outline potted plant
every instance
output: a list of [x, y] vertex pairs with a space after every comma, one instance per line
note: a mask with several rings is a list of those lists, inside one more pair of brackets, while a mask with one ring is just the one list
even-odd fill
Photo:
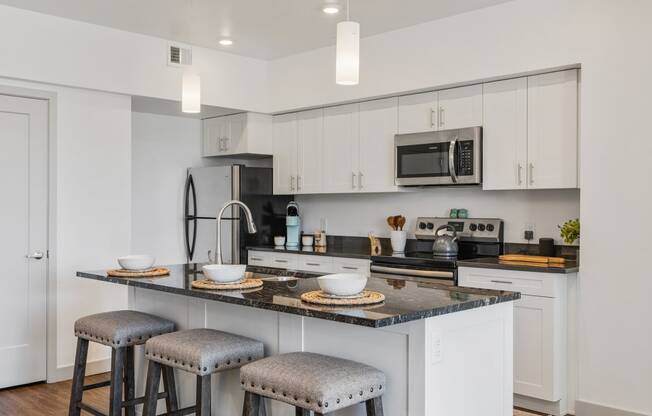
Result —
[[576, 242], [580, 237], [580, 223], [579, 219], [572, 219], [565, 222], [562, 226], [558, 226], [560, 230], [560, 234], [563, 240], [566, 244], [570, 245]]

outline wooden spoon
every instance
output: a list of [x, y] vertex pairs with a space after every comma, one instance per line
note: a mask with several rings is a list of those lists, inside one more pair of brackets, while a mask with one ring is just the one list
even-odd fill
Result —
[[394, 217], [392, 216], [388, 216], [387, 218], [387, 222], [391, 229], [396, 230], [396, 226], [394, 222]]
[[404, 226], [406, 222], [406, 218], [402, 216], [399, 216], [397, 221], [397, 225], [400, 230], [402, 231]]

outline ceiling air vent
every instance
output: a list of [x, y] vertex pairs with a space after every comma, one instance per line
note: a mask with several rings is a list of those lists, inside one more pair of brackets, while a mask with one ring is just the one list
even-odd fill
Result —
[[173, 66], [188, 66], [192, 65], [192, 50], [190, 46], [176, 43], [174, 44], [170, 43], [168, 47], [168, 65]]

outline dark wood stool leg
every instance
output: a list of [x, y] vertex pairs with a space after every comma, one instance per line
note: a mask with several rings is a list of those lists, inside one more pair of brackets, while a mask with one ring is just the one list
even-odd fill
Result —
[[123, 389], [124, 367], [126, 348], [122, 347], [122, 348], [112, 348], [111, 367], [110, 402], [109, 409], [109, 416], [122, 416], [122, 397]]
[[167, 394], [166, 400], [166, 404], [167, 412], [172, 412], [178, 410], [178, 402], [177, 398], [175, 378], [174, 373], [174, 369], [168, 366], [164, 366], [162, 376], [163, 374], [163, 379], [164, 389]]
[[[124, 356], [124, 400], [127, 401], [135, 399], [135, 390], [134, 347], [130, 346], [131, 347], [127, 347]], [[125, 407], [125, 416], [135, 416], [135, 406], [136, 405]]]
[[367, 416], [383, 416], [383, 412], [382, 399], [381, 397], [375, 397], [377, 398], [370, 399], [365, 402]]
[[73, 372], [73, 375], [69, 408], [69, 416], [79, 416], [81, 412], [79, 405], [82, 401], [84, 380], [87, 356], [89, 341], [78, 337], [77, 342], [75, 361]]
[[149, 360], [148, 365], [146, 388], [144, 399], [143, 416], [155, 416], [156, 412], [159, 386], [160, 385], [161, 369], [161, 364]]
[[203, 376], [197, 376], [196, 399], [196, 416], [211, 416], [211, 374]]
[[247, 391], [245, 393], [244, 399], [242, 416], [259, 416], [260, 409], [261, 405], [261, 397], [257, 394]]

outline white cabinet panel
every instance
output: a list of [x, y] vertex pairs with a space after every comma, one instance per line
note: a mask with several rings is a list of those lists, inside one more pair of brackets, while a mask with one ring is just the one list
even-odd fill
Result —
[[202, 156], [206, 157], [210, 156], [257, 155], [269, 155], [272, 151], [271, 141], [272, 131], [272, 118], [268, 115], [248, 112], [206, 119], [202, 121]]
[[527, 78], [517, 78], [508, 80], [489, 83], [484, 84], [483, 97], [483, 189], [488, 190], [523, 189], [527, 187], [526, 177], [527, 155]]
[[399, 97], [398, 108], [398, 131], [400, 134], [424, 132], [427, 131], [434, 131], [438, 129], [437, 92], [423, 93], [403, 96]]
[[322, 191], [324, 183], [323, 162], [324, 157], [323, 148], [323, 108], [297, 113], [298, 147], [297, 162], [298, 168], [296, 182], [296, 187], [297, 193], [318, 193]]
[[333, 272], [333, 258], [328, 256], [308, 255], [298, 255], [298, 263], [297, 270], [309, 271], [319, 273], [329, 273]]
[[536, 296], [555, 297], [563, 296], [567, 279], [565, 274], [538, 273], [536, 272], [524, 272], [509, 270], [494, 269], [467, 267], [460, 267], [458, 271], [458, 280], [460, 286], [498, 290], [507, 290], [519, 292], [524, 294]]
[[273, 174], [274, 178], [273, 193], [277, 195], [282, 194], [293, 194], [296, 189], [297, 161], [297, 113], [275, 116], [273, 120]]
[[398, 102], [397, 97], [360, 103], [359, 108], [359, 146], [360, 152], [359, 157], [358, 190], [365, 192], [390, 192], [398, 189], [394, 183], [394, 137], [397, 132]]
[[289, 253], [270, 253], [270, 258], [267, 266], [272, 267], [290, 269], [296, 269], [298, 265], [298, 255]]
[[578, 187], [577, 140], [578, 107], [577, 88], [577, 69], [528, 77], [528, 184], [530, 189], [559, 188], [574, 188]]
[[217, 117], [203, 120], [202, 125], [202, 156], [219, 156], [224, 150], [224, 140], [228, 133], [228, 121], [223, 117]]
[[555, 317], [556, 299], [523, 295], [514, 305], [514, 393], [550, 401], [556, 401], [560, 399], [560, 381], [555, 376], [555, 359], [559, 359], [555, 354], [555, 341], [557, 336], [555, 332]]
[[336, 273], [360, 273], [369, 276], [370, 274], [370, 260], [334, 257], [333, 262], [333, 271]]
[[229, 116], [223, 118], [226, 124], [227, 124], [223, 143], [223, 151], [222, 153], [226, 155], [231, 154], [246, 153], [247, 151], [246, 147], [245, 128], [247, 121], [247, 113], [242, 113]]
[[359, 152], [358, 104], [342, 105], [324, 109], [324, 188], [325, 192], [352, 192], [357, 189]]
[[438, 95], [439, 109], [439, 129], [443, 130], [478, 126], [482, 126], [482, 84], [467, 86], [439, 91]]
[[257, 251], [248, 251], [248, 265], [265, 267], [269, 267], [271, 261], [271, 257], [270, 253]]

